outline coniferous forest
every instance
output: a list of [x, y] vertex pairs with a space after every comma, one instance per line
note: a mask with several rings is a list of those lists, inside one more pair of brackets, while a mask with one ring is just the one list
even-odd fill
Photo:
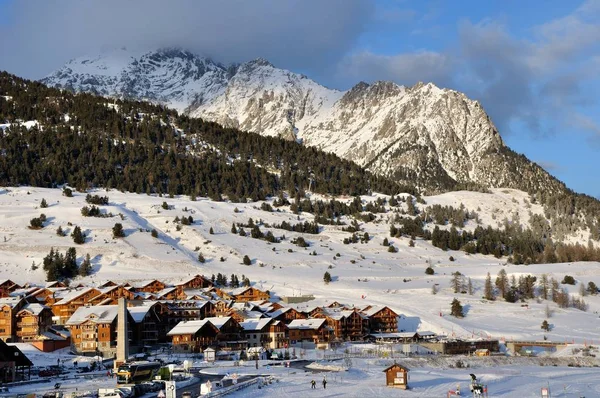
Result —
[[[412, 188], [399, 186], [390, 180], [371, 174], [353, 163], [324, 152], [292, 142], [224, 128], [217, 124], [179, 115], [174, 111], [145, 102], [114, 100], [87, 94], [74, 94], [49, 87], [2, 72], [0, 76], [0, 121], [11, 124], [0, 137], [0, 184], [51, 187], [65, 183], [82, 190], [92, 187], [104, 187], [140, 193], [205, 196], [219, 201], [224, 194], [232, 201], [258, 200], [285, 190], [289, 192], [308, 188], [319, 193], [356, 195], [374, 191], [392, 194], [401, 191], [415, 192]], [[37, 121], [34, 127], [20, 125], [24, 121]]]

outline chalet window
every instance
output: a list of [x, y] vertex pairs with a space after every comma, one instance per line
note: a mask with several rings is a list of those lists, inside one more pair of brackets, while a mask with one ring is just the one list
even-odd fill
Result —
[[253, 338], [256, 339], [257, 337], [256, 333], [255, 335], [254, 333]]
[[0, 329], [0, 333], [4, 333], [5, 331], [5, 329]]

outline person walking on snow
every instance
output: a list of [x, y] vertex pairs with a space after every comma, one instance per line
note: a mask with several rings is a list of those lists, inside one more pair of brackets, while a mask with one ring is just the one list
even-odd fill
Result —
[[311, 389], [316, 389], [316, 382], [313, 378], [313, 380], [311, 380]]
[[325, 377], [324, 376], [322, 383], [325, 390], [326, 388], [327, 381]]

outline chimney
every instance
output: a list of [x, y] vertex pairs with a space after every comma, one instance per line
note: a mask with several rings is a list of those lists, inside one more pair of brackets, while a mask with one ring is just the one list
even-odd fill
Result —
[[127, 361], [129, 354], [129, 346], [127, 316], [127, 303], [126, 299], [122, 297], [118, 299], [118, 308], [117, 331], [117, 357], [115, 363], [115, 368]]

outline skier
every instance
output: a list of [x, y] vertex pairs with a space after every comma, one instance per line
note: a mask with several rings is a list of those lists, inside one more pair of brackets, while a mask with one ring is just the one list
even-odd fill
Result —
[[325, 390], [326, 388], [327, 381], [325, 377], [324, 376], [322, 383]]
[[311, 389], [316, 389], [316, 382], [313, 378], [313, 380], [311, 380]]

